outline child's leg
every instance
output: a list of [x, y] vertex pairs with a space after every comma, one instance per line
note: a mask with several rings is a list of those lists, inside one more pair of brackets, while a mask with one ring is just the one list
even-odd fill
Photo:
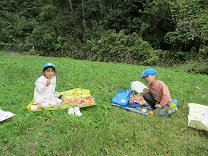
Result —
[[58, 104], [62, 103], [62, 100], [58, 98], [54, 98], [56, 97], [52, 98], [51, 98], [43, 102], [42, 103], [42, 107], [47, 107], [54, 106]]
[[151, 93], [144, 93], [143, 96], [144, 100], [150, 105], [152, 109], [155, 109], [155, 106], [157, 102], [153, 97]]
[[170, 108], [170, 105], [166, 105], [160, 108], [156, 108], [154, 111], [154, 114], [159, 116], [163, 116], [167, 115], [168, 112]]
[[56, 102], [58, 101], [53, 100], [55, 99], [51, 99], [48, 101], [46, 101], [42, 103], [42, 107], [47, 107], [54, 106], [59, 103]]
[[42, 104], [35, 104], [33, 105], [29, 108], [33, 111], [34, 111], [40, 108], [40, 109], [43, 108]]
[[36, 105], [31, 106], [31, 110], [37, 110], [39, 108], [47, 107], [56, 106], [54, 105], [62, 103], [62, 100], [57, 98], [52, 98], [50, 99], [45, 99], [38, 104]]

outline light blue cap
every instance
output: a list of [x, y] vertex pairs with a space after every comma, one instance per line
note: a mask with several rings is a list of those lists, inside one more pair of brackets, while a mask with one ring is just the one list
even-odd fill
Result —
[[152, 68], [148, 68], [144, 70], [142, 74], [142, 77], [150, 75], [157, 75], [158, 74], [156, 70]]
[[55, 68], [55, 64], [50, 62], [46, 63], [43, 65], [43, 68], [50, 67], [48, 66], [53, 67]]

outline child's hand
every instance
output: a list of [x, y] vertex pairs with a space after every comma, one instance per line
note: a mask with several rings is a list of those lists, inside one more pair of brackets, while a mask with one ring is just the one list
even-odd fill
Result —
[[155, 106], [156, 108], [160, 108], [163, 107], [159, 104], [156, 104]]
[[52, 81], [48, 80], [47, 79], [45, 87], [46, 85], [47, 87], [52, 83], [50, 82]]
[[145, 92], [149, 92], [149, 89], [145, 88], [142, 90]]

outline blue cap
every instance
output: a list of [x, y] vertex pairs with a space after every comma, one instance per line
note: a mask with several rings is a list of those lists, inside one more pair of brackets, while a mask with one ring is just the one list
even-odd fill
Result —
[[158, 74], [156, 70], [152, 68], [148, 68], [144, 70], [142, 74], [142, 77], [150, 75], [157, 75]]
[[45, 63], [43, 66], [43, 68], [50, 67], [48, 66], [53, 67], [55, 68], [55, 64], [53, 63], [47, 62], [49, 63]]

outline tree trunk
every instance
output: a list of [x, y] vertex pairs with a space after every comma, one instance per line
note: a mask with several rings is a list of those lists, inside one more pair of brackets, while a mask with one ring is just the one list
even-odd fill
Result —
[[85, 15], [84, 4], [84, 0], [81, 0], [82, 10], [82, 22], [84, 31], [85, 31], [86, 25]]
[[68, 0], [69, 5], [71, 13], [73, 11], [72, 4], [72, 0]]

